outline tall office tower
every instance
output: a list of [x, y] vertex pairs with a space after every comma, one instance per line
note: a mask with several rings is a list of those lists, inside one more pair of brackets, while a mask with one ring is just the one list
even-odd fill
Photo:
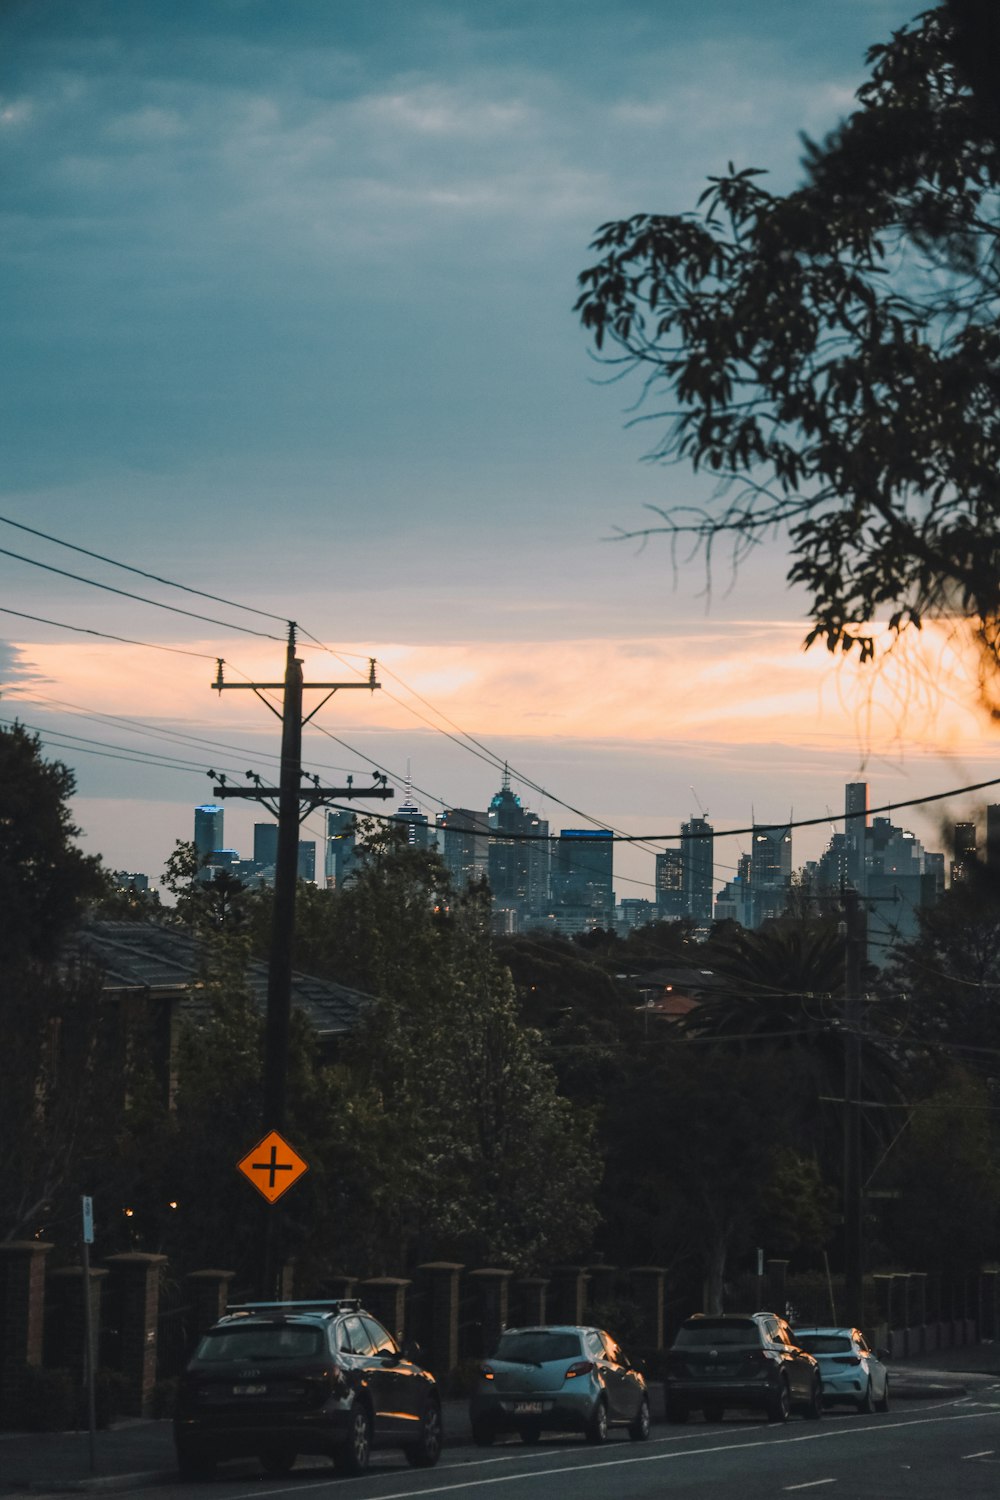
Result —
[[856, 888], [856, 881], [849, 881], [847, 872], [849, 850], [847, 833], [833, 833], [829, 844], [818, 862], [816, 881], [818, 887], [821, 891], [836, 892], [849, 883]]
[[274, 870], [277, 860], [278, 834], [278, 822], [255, 823], [253, 837], [253, 862], [259, 871]]
[[1000, 804], [989, 804], [986, 810], [986, 863], [989, 868], [995, 871], [1000, 871]]
[[431, 841], [431, 832], [428, 817], [421, 813], [416, 804], [409, 797], [399, 807], [394, 815], [393, 827], [405, 827], [407, 842], [411, 847], [427, 848]]
[[194, 811], [194, 842], [200, 862], [204, 863], [216, 851], [224, 848], [224, 815], [222, 807], [214, 804], [204, 804], [196, 807]]
[[297, 856], [297, 878], [315, 884], [316, 866], [316, 841], [299, 841]]
[[683, 850], [679, 848], [669, 848], [655, 854], [655, 876], [656, 910], [658, 918], [669, 920], [681, 918], [686, 914], [686, 903], [684, 889], [684, 871]]
[[782, 915], [786, 908], [792, 868], [792, 834], [790, 825], [760, 825], [753, 823], [751, 860], [752, 924], [755, 929], [768, 919]]
[[488, 856], [489, 881], [493, 897], [496, 930], [521, 930], [529, 917], [542, 915], [548, 903], [550, 854], [548, 836], [548, 823], [521, 806], [520, 800], [511, 790], [506, 766], [502, 787], [491, 800], [487, 815], [490, 837]]
[[958, 822], [953, 825], [953, 859], [951, 867], [951, 881], [953, 885], [969, 878], [977, 857], [977, 843], [976, 826], [974, 822]]
[[572, 907], [602, 918], [601, 925], [610, 925], [615, 905], [613, 887], [613, 833], [609, 830], [577, 829], [562, 829], [555, 843], [550, 875], [552, 906], [565, 908]]
[[356, 849], [356, 815], [349, 810], [327, 811], [327, 832], [324, 870], [326, 885], [331, 888], [340, 888], [358, 864]]
[[865, 865], [865, 844], [869, 822], [869, 810], [868, 785], [865, 781], [845, 784], [845, 817], [844, 880], [859, 891], [863, 889]]
[[696, 817], [682, 824], [683, 889], [687, 914], [697, 922], [711, 922], [712, 916], [714, 877], [714, 830], [705, 817]]
[[918, 930], [918, 914], [925, 892], [926, 857], [920, 842], [913, 834], [894, 825], [889, 817], [874, 817], [868, 832], [864, 889], [867, 897], [868, 959], [877, 966], [885, 964], [895, 944], [916, 937]]
[[442, 857], [450, 872], [456, 890], [461, 892], [471, 883], [476, 883], [486, 878], [488, 870], [488, 837], [489, 825], [487, 812], [461, 808], [447, 810], [437, 815], [435, 821]]
[[921, 887], [921, 906], [928, 907], [936, 905], [943, 896], [945, 888], [945, 854], [938, 852], [924, 851], [924, 872]]

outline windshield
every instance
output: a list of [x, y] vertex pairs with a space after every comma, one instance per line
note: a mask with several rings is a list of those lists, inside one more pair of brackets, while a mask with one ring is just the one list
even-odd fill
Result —
[[540, 1329], [521, 1332], [514, 1331], [502, 1334], [491, 1357], [504, 1361], [536, 1364], [576, 1358], [581, 1354], [581, 1342], [578, 1334]]
[[696, 1322], [680, 1326], [674, 1346], [681, 1348], [758, 1344], [760, 1340], [756, 1324], [752, 1321], [740, 1322], [700, 1319]]
[[851, 1353], [853, 1347], [850, 1337], [843, 1335], [819, 1334], [796, 1334], [796, 1341], [801, 1348], [814, 1355], [836, 1353]]
[[314, 1356], [322, 1352], [322, 1334], [319, 1328], [307, 1325], [273, 1324], [248, 1324], [222, 1328], [211, 1331], [201, 1340], [194, 1358], [201, 1363], [229, 1361], [257, 1361], [281, 1359], [297, 1359]]

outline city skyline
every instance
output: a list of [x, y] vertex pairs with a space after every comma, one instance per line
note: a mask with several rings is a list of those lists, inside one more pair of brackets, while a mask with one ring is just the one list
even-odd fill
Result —
[[[482, 744], [549, 825], [670, 831], [707, 808], [719, 827], [823, 814], [832, 787], [865, 776], [879, 804], [986, 780], [996, 763], [996, 730], [972, 705], [976, 680], [943, 630], [925, 629], [875, 674], [802, 647], [803, 598], [785, 587], [781, 539], [765, 542], [733, 574], [721, 553], [709, 582], [702, 560], [608, 538], [651, 520], [650, 506], [707, 498], [711, 481], [643, 462], [650, 429], [630, 426], [636, 392], [608, 383], [572, 313], [576, 279], [600, 222], [645, 208], [684, 212], [726, 161], [765, 167], [776, 190], [798, 179], [802, 129], [817, 137], [834, 126], [865, 76], [864, 51], [913, 14], [897, 0], [847, 0], [818, 12], [787, 1], [662, 5], [646, 0], [560, 5], [451, 0], [329, 5], [74, 3], [40, 7], [14, 0], [2, 20], [9, 77], [0, 115], [7, 211], [0, 261], [12, 311], [3, 371], [5, 484], [0, 516], [99, 554], [86, 556], [0, 523], [0, 606], [0, 658], [1, 716], [39, 728], [79, 777], [73, 808], [85, 845], [113, 867], [158, 872], [188, 825], [185, 808], [212, 798], [207, 770], [267, 775], [278, 749], [273, 717], [260, 705], [210, 693], [216, 658], [253, 681], [280, 678], [286, 618], [335, 648], [333, 657], [302, 636], [307, 678], [365, 674], [376, 657], [382, 690], [333, 698], [306, 735], [306, 768], [364, 777], [375, 760], [402, 791], [411, 761], [418, 812], [484, 806]], [[622, 893], [652, 887], [651, 859], [621, 850]], [[914, 815], [915, 831], [932, 843], [937, 822], [972, 814], [959, 806]], [[233, 842], [249, 848], [251, 815], [232, 813]], [[745, 854], [735, 840], [719, 856], [718, 880]], [[265, 614], [166, 588], [163, 578]], [[108, 592], [120, 588], [187, 615]], [[122, 574], [108, 557], [156, 576]]]

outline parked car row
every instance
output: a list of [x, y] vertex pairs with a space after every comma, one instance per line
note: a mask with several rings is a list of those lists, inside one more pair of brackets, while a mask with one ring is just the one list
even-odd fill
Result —
[[[179, 1468], [187, 1478], [209, 1477], [220, 1459], [255, 1456], [270, 1475], [286, 1474], [299, 1454], [326, 1454], [344, 1474], [364, 1473], [373, 1447], [398, 1447], [412, 1466], [433, 1466], [439, 1458], [443, 1439], [440, 1396], [433, 1375], [421, 1366], [417, 1347], [401, 1344], [355, 1299], [330, 1301], [245, 1304], [231, 1309], [202, 1337], [180, 1383], [173, 1429]], [[889, 1409], [889, 1379], [884, 1365], [857, 1328], [809, 1327], [793, 1332], [786, 1320], [768, 1311], [715, 1317], [696, 1315], [684, 1321], [666, 1357], [665, 1409], [668, 1422], [685, 1422], [694, 1410], [716, 1423], [730, 1407], [761, 1411], [770, 1422], [785, 1422], [794, 1411], [817, 1421], [827, 1403], [850, 1402], [862, 1413]], [[606, 1330], [587, 1325], [540, 1325], [503, 1330], [491, 1355], [479, 1365], [469, 1406], [473, 1441], [485, 1447], [507, 1433], [534, 1444], [544, 1432], [576, 1432], [593, 1444], [602, 1444], [614, 1428], [623, 1428], [634, 1442], [648, 1439], [652, 1419], [647, 1376]]]

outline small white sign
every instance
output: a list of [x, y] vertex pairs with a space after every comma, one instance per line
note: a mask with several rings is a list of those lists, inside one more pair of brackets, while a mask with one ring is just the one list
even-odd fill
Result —
[[764, 1252], [762, 1248], [758, 1247], [757, 1250], [757, 1276], [760, 1277], [764, 1275]]
[[83, 1243], [89, 1245], [94, 1243], [93, 1199], [89, 1196], [82, 1196], [81, 1202], [82, 1206], [82, 1233]]

